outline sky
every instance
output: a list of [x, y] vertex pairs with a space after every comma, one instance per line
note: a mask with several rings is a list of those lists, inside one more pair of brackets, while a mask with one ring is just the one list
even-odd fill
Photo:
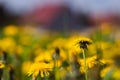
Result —
[[111, 11], [120, 13], [120, 0], [0, 0], [0, 4], [1, 2], [5, 7], [7, 9], [10, 11], [11, 11], [17, 14], [22, 13], [26, 12], [24, 11], [29, 11], [33, 9], [37, 6], [38, 6], [42, 7], [50, 4], [63, 4], [63, 3], [67, 5], [74, 11], [78, 11], [82, 10], [86, 12], [92, 13], [101, 12], [109, 12]]
[[80, 10], [80, 8], [81, 8], [86, 11], [90, 12], [94, 12], [92, 13], [97, 12], [105, 12], [112, 11], [116, 11], [120, 12], [120, 0], [74, 0], [76, 1], [71, 0], [71, 5], [74, 7], [72, 8], [76, 10]]

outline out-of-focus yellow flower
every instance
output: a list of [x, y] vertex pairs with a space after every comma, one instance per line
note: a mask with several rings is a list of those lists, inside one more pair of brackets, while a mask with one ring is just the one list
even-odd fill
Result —
[[4, 34], [10, 36], [8, 35], [12, 36], [16, 35], [18, 32], [18, 27], [14, 25], [10, 25], [6, 27], [5, 27], [3, 31], [4, 31]]
[[109, 66], [105, 68], [100, 72], [100, 75], [103, 79], [107, 73], [112, 69], [112, 66]]
[[29, 71], [30, 67], [32, 64], [32, 62], [28, 61], [27, 61], [23, 63], [22, 66], [22, 73], [25, 74]]
[[92, 44], [88, 46], [87, 54], [88, 52], [89, 54], [88, 55], [92, 56], [96, 54], [97, 52], [95, 44]]
[[39, 53], [39, 55], [35, 58], [35, 62], [47, 61], [48, 62], [52, 61], [52, 54], [51, 56], [50, 51], [44, 51], [46, 52]]
[[[49, 64], [49, 62], [53, 64], [54, 66], [54, 59], [53, 58], [55, 53], [54, 50], [51, 49], [51, 50], [46, 51], [41, 53], [35, 58], [35, 62], [48, 62]], [[60, 59], [57, 59], [57, 67], [58, 67], [62, 65], [62, 61], [67, 60], [67, 56], [65, 52], [62, 50], [60, 50], [60, 54], [58, 58]], [[57, 56], [56, 55], [56, 57], [57, 57]]]
[[112, 59], [116, 56], [118, 56], [119, 58], [120, 54], [120, 52], [119, 54], [120, 50], [118, 46], [114, 46], [116, 45], [114, 43], [110, 48], [108, 45], [108, 49], [103, 50], [103, 58], [106, 59]]
[[[88, 68], [91, 68], [96, 64], [98, 63], [95, 61], [97, 57], [95, 56], [91, 57], [86, 59], [86, 63]], [[84, 69], [84, 60], [83, 59], [79, 59], [80, 65], [81, 63], [81, 68], [83, 69]], [[83, 67], [83, 68], [82, 68], [82, 67]], [[82, 71], [83, 71], [83, 70], [82, 70]]]
[[67, 58], [68, 56], [67, 52], [66, 52], [62, 49], [60, 49], [60, 60], [63, 61], [69, 59]]
[[51, 61], [50, 63], [52, 67], [60, 67], [62, 65], [62, 61], [58, 60], [54, 61]]
[[23, 47], [21, 45], [17, 45], [15, 48], [15, 52], [17, 55], [21, 55], [21, 54], [23, 51]]
[[[119, 48], [116, 47], [114, 47], [108, 50], [109, 51], [108, 53], [110, 54], [108, 54], [106, 53], [106, 55], [104, 55], [105, 57], [104, 58], [108, 59], [106, 60], [108, 64], [108, 63], [111, 64], [112, 66], [111, 66], [111, 69], [113, 69], [113, 72], [112, 75], [111, 75], [114, 80], [119, 80], [120, 79], [120, 75], [119, 74], [120, 73], [120, 53], [119, 53], [120, 51]], [[110, 61], [109, 63], [108, 61]], [[109, 60], [107, 61], [107, 60]], [[106, 57], [107, 57], [107, 58]], [[110, 71], [110, 70], [109, 71]]]
[[[94, 66], [99, 64], [100, 65], [104, 65], [106, 62], [107, 61], [102, 59], [98, 61], [97, 60], [97, 56], [91, 56], [93, 57], [86, 58], [86, 60], [87, 68], [91, 68], [94, 67]], [[83, 72], [84, 72], [84, 60], [83, 59], [79, 59], [79, 63], [81, 64], [80, 71]]]
[[5, 68], [5, 64], [1, 61], [0, 62], [0, 69], [1, 69]]
[[105, 50], [111, 48], [112, 44], [111, 46], [111, 43], [102, 41], [100, 42], [95, 43], [96, 47], [104, 51]]
[[116, 67], [115, 68], [113, 72], [113, 75], [112, 76], [114, 80], [120, 80], [120, 68]]
[[4, 50], [10, 50], [11, 51], [12, 50], [13, 51], [16, 44], [14, 40], [12, 38], [8, 37], [6, 38], [2, 38], [4, 39], [0, 40], [0, 47]]
[[92, 56], [94, 57], [87, 58], [87, 62], [86, 62], [89, 68], [91, 68], [98, 63], [96, 62], [98, 61], [94, 61], [98, 58], [96, 56]]
[[37, 77], [38, 75], [42, 76], [40, 77], [49, 76], [49, 71], [51, 71], [53, 67], [51, 64], [43, 62], [37, 62], [33, 63], [30, 67], [28, 72], [28, 76], [31, 76], [32, 74], [32, 77]]

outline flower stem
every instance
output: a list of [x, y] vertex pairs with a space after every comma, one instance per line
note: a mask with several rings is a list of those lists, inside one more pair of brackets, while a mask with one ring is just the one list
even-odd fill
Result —
[[58, 71], [58, 67], [57, 60], [55, 60], [55, 80], [59, 80]]
[[85, 80], [88, 80], [87, 72], [87, 68], [86, 61], [85, 52], [83, 48], [82, 51], [84, 60], [84, 64], [85, 74]]

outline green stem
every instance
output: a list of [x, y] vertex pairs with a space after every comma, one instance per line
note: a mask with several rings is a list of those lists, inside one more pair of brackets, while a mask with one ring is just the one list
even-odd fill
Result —
[[55, 80], [56, 80], [56, 60], [54, 60], [54, 70]]
[[84, 64], [85, 74], [85, 80], [88, 80], [87, 72], [87, 68], [86, 61], [85, 52], [83, 48], [82, 51], [84, 60]]
[[56, 59], [54, 62], [54, 68], [55, 80], [59, 80], [58, 69], [59, 71], [58, 66], [58, 61]]

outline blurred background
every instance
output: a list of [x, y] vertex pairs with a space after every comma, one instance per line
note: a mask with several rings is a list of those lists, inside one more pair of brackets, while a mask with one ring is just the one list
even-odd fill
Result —
[[78, 30], [80, 30], [88, 28], [95, 27], [96, 25], [100, 25], [102, 23], [108, 23], [112, 24], [119, 25], [120, 19], [120, 4], [119, 6], [120, 1], [118, 0], [23, 0], [25, 1], [17, 0], [0, 0], [0, 27], [2, 27], [10, 24], [21, 25], [34, 25], [38, 27], [39, 28], [47, 30], [67, 31]]

